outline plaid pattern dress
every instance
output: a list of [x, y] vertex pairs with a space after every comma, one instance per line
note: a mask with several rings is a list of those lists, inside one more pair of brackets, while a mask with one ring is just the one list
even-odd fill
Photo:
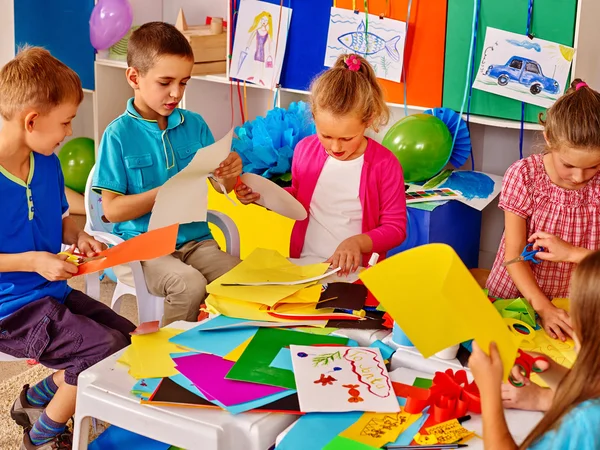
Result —
[[[516, 162], [507, 170], [504, 177], [499, 206], [502, 210], [513, 213], [527, 220], [527, 238], [537, 231], [544, 231], [555, 235], [576, 246], [596, 250], [600, 248], [600, 173], [590, 180], [586, 186], [579, 190], [568, 190], [555, 185], [545, 171], [542, 154], [536, 154]], [[532, 271], [541, 289], [549, 299], [568, 297], [570, 278], [576, 264], [543, 261], [539, 264], [531, 264]], [[505, 237], [503, 234], [498, 253], [487, 283], [490, 296], [508, 299], [522, 296], [507, 271], [502, 265], [505, 259]]]

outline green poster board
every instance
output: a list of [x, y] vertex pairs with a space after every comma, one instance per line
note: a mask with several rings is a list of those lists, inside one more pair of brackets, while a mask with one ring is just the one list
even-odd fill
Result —
[[[443, 106], [460, 111], [467, 75], [467, 69], [472, 27], [473, 11], [473, 0], [448, 0], [448, 9], [443, 98]], [[534, 0], [532, 32], [538, 38], [555, 42], [572, 47], [574, 40], [577, 0]], [[529, 0], [481, 0], [475, 66], [476, 71], [481, 60], [486, 29], [491, 27], [522, 34], [526, 33]], [[517, 120], [521, 120], [521, 102], [512, 99], [473, 89], [472, 93], [471, 108], [472, 114]], [[525, 121], [530, 122], [537, 122], [539, 113], [545, 109], [527, 103], [525, 110]]]

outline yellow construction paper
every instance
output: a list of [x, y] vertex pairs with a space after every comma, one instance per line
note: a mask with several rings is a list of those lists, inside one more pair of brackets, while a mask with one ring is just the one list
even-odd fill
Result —
[[460, 343], [474, 339], [487, 354], [491, 341], [497, 344], [503, 363], [505, 381], [514, 364], [518, 347], [518, 338], [509, 331], [501, 316], [494, 307], [454, 250], [446, 244], [428, 244], [397, 254], [368, 269], [359, 275], [363, 282], [384, 307], [420, 352], [427, 358], [444, 349]]
[[418, 433], [414, 436], [413, 440], [419, 445], [433, 445], [438, 444], [437, 436], [433, 435], [423, 435], [419, 433]]
[[[168, 328], [162, 328], [158, 332], [149, 334], [132, 336], [132, 343], [124, 355], [125, 359], [130, 367], [129, 374], [137, 379], [146, 378], [169, 377], [179, 373], [175, 368], [175, 364], [169, 354], [183, 351], [181, 347], [169, 342], [170, 338], [183, 332], [183, 330]], [[119, 361], [123, 362], [123, 355]]]
[[376, 448], [380, 448], [391, 442], [395, 442], [399, 435], [420, 417], [422, 414], [412, 414], [406, 413], [402, 407], [399, 413], [376, 413], [366, 412], [356, 422], [341, 433], [339, 435], [365, 444]]
[[445, 422], [426, 428], [426, 431], [431, 435], [435, 436], [438, 444], [449, 444], [457, 442], [465, 438], [471, 438], [475, 433], [462, 427], [463, 426], [455, 419], [449, 421]]
[[556, 298], [552, 300], [552, 302], [555, 306], [564, 310], [569, 313], [570, 313], [570, 300], [566, 298]]
[[239, 358], [246, 349], [249, 344], [253, 338], [255, 336], [252, 336], [245, 341], [229, 353], [222, 358], [233, 362], [237, 362]]
[[271, 306], [307, 287], [315, 284], [314, 282], [297, 285], [242, 286], [223, 286], [223, 284], [240, 283], [275, 282], [291, 282], [310, 278], [324, 274], [329, 266], [325, 263], [303, 266], [299, 266], [292, 263], [276, 251], [264, 249], [256, 249], [243, 261], [237, 266], [207, 286], [208, 293], [222, 297]]

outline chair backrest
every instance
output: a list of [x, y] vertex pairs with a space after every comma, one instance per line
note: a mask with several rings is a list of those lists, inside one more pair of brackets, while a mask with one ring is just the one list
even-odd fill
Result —
[[92, 183], [95, 169], [95, 165], [90, 172], [86, 184], [84, 196], [84, 200], [86, 216], [86, 220], [85, 231], [101, 231], [111, 233], [113, 232], [113, 224], [107, 221], [104, 217], [102, 205], [102, 196], [92, 189]]

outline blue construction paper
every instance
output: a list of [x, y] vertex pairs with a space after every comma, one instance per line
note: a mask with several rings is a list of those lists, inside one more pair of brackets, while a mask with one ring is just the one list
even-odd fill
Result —
[[295, 424], [285, 436], [277, 447], [277, 450], [320, 450], [339, 434], [358, 420], [362, 416], [363, 412], [350, 412], [346, 413], [312, 413], [301, 416]]
[[194, 328], [197, 330], [206, 331], [211, 330], [215, 330], [226, 327], [237, 326], [241, 324], [249, 322], [249, 320], [245, 319], [232, 318], [224, 315], [219, 315], [211, 319], [203, 322]]
[[395, 349], [385, 344], [380, 340], [375, 340], [370, 346], [370, 347], [379, 348], [381, 353], [384, 360], [389, 360], [395, 351]]
[[137, 434], [112, 425], [89, 445], [89, 450], [120, 450], [124, 449], [131, 450], [166, 450], [170, 448], [170, 444], [166, 444]]
[[291, 352], [289, 348], [282, 348], [277, 355], [270, 364], [271, 367], [273, 367], [293, 371], [293, 365], [291, 356]]
[[254, 327], [250, 328], [238, 328], [222, 330], [204, 331], [199, 331], [197, 326], [192, 329], [175, 336], [169, 340], [172, 343], [201, 352], [208, 353], [223, 357], [232, 351], [255, 334], [258, 328]]
[[[132, 390], [137, 392], [132, 394], [139, 398], [145, 397], [146, 398], [150, 396], [156, 389], [162, 380], [162, 378], [144, 378], [146, 379], [141, 379], [137, 381], [137, 383], [133, 386]], [[141, 393], [147, 394], [146, 396], [142, 396]]]

